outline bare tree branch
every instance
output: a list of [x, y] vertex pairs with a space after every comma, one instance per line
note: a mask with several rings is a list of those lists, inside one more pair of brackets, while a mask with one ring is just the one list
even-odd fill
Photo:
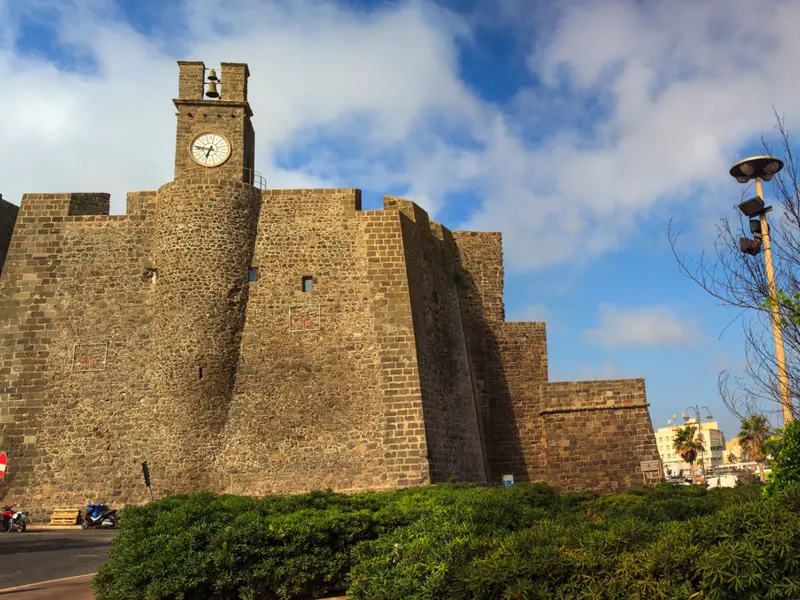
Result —
[[[717, 234], [712, 252], [703, 251], [696, 263], [678, 252], [677, 246], [681, 231], [675, 229], [671, 218], [667, 230], [667, 237], [681, 273], [726, 307], [738, 309], [739, 313], [732, 321], [742, 320], [745, 337], [745, 373], [743, 377], [733, 376], [727, 370], [720, 373], [718, 380], [718, 392], [728, 410], [740, 419], [752, 414], [762, 414], [777, 418], [781, 411], [769, 299], [769, 291], [763, 257], [743, 254], [739, 248], [739, 238], [751, 236], [748, 221], [737, 209], [737, 220], [724, 216], [716, 226]], [[776, 282], [779, 290], [789, 298], [800, 293], [800, 187], [798, 162], [793, 153], [784, 121], [773, 107], [778, 135], [785, 166], [772, 180], [775, 203], [769, 222]], [[791, 394], [794, 399], [800, 395], [800, 302], [780, 302], [779, 309], [784, 325], [783, 332]], [[773, 154], [767, 142], [762, 138], [765, 154]], [[742, 199], [753, 193], [749, 186], [743, 190]], [[794, 411], [796, 419], [800, 412], [795, 405]]]

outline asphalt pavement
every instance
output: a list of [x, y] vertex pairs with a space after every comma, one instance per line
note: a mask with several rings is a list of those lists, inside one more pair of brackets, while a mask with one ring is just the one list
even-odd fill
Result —
[[111, 543], [116, 532], [105, 530], [78, 530], [74, 531], [51, 531], [16, 533], [0, 533], [0, 599], [3, 595], [3, 590], [35, 583], [78, 576], [96, 572], [106, 560]]

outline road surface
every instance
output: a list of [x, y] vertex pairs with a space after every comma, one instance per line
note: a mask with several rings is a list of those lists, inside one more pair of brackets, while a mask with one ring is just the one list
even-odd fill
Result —
[[92, 530], [56, 531], [14, 533], [0, 533], [0, 590], [50, 580], [76, 576], [95, 572], [106, 560], [115, 531]]

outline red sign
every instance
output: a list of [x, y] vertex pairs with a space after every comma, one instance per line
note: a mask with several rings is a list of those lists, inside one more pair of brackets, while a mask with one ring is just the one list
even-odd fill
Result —
[[5, 473], [6, 468], [7, 464], [7, 454], [4, 452], [0, 452], [0, 480], [2, 479]]

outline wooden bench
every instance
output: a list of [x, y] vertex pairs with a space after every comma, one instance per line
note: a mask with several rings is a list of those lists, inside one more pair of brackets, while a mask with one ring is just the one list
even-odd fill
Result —
[[49, 525], [77, 525], [80, 511], [76, 509], [56, 509], [52, 512]]

